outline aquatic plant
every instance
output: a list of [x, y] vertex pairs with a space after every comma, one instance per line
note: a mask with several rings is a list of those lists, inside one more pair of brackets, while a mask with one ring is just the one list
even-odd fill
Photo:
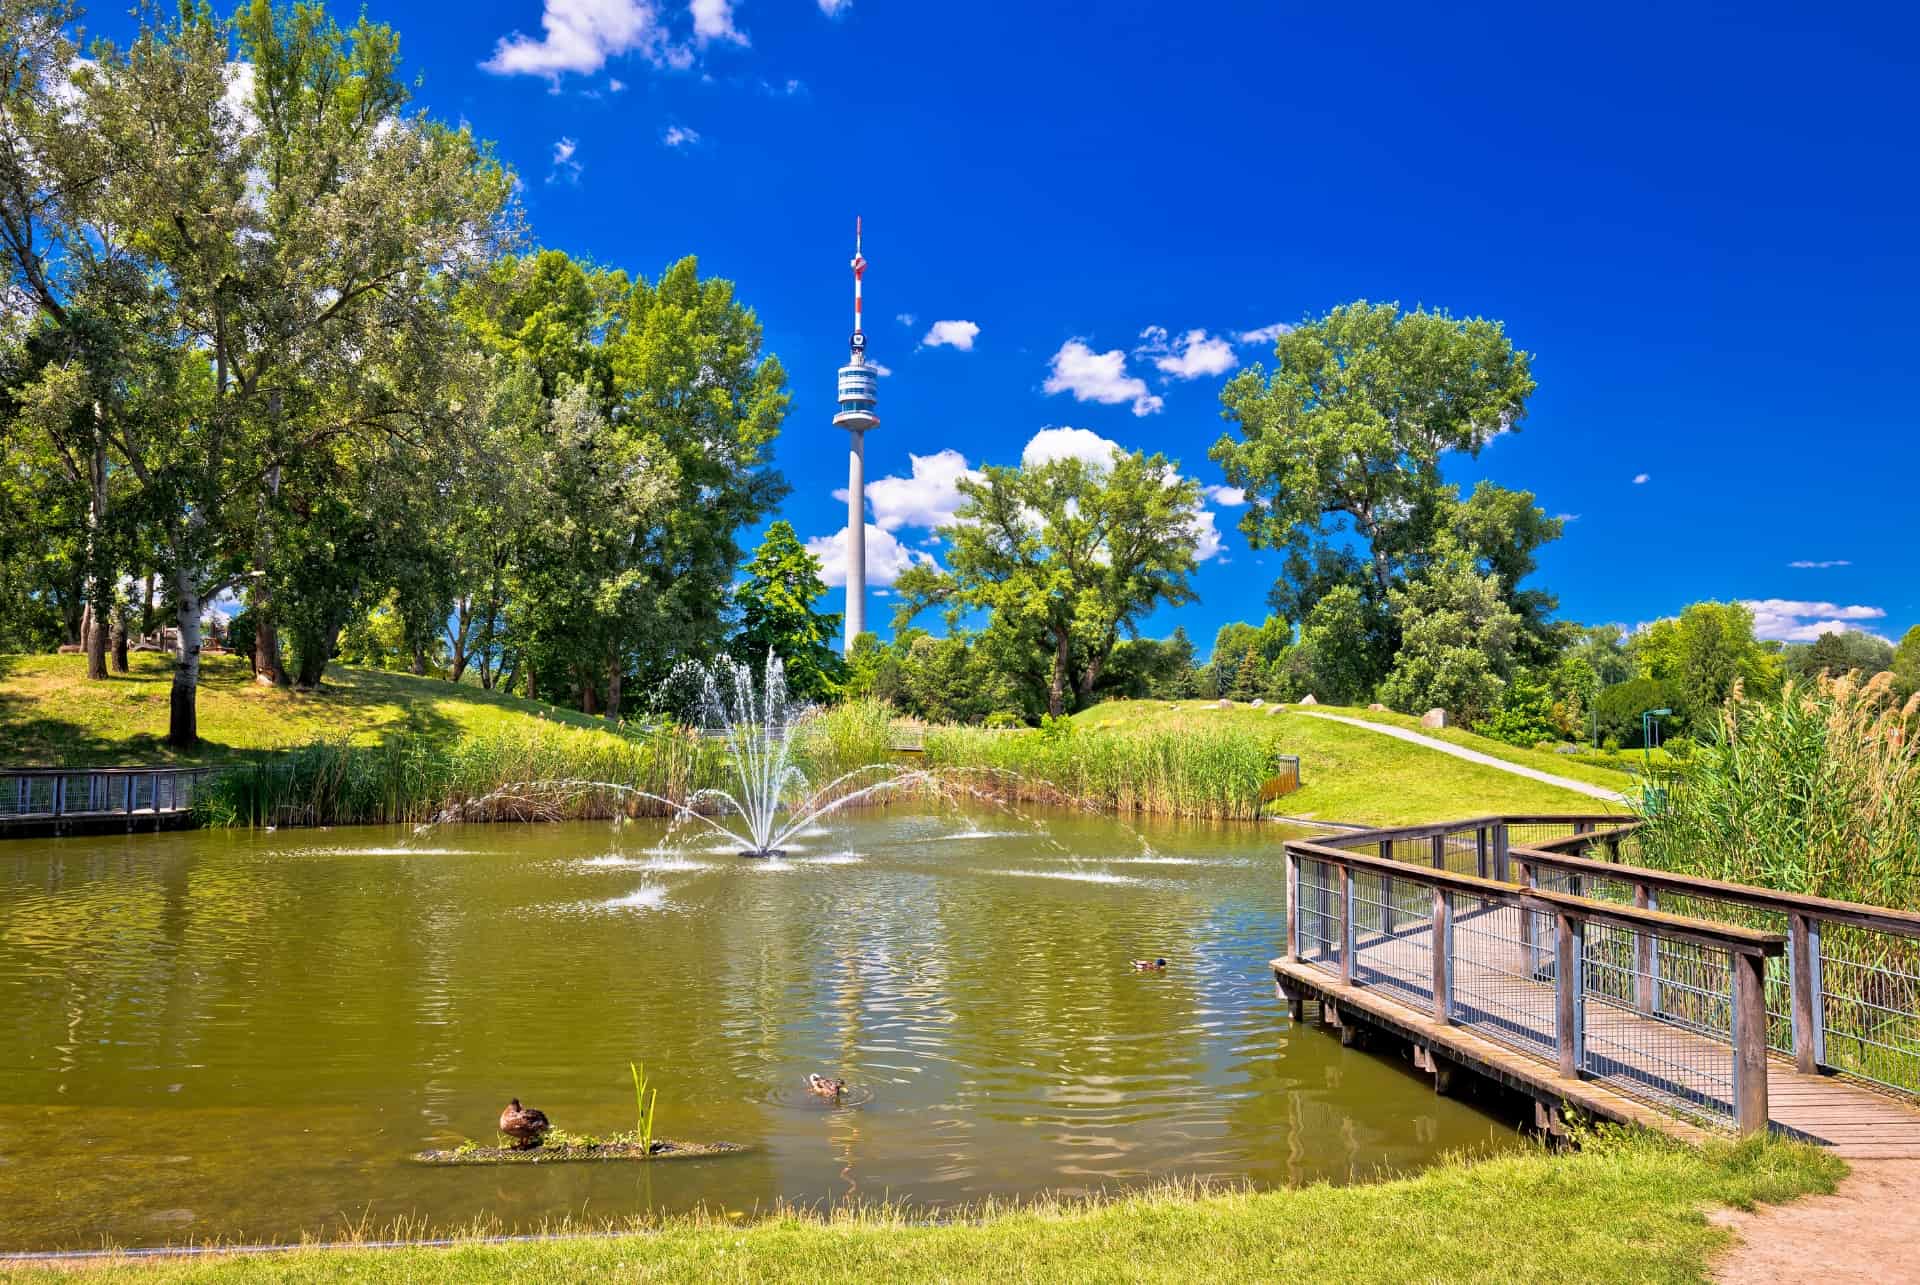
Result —
[[643, 1151], [651, 1152], [654, 1131], [655, 1109], [657, 1105], [657, 1089], [649, 1086], [643, 1067], [630, 1061], [630, 1072], [633, 1078], [636, 1100], [636, 1137]]

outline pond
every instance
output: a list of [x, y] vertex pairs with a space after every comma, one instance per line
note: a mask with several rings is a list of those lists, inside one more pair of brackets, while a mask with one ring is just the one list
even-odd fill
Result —
[[[1265, 965], [1284, 940], [1279, 826], [1127, 825], [1107, 818], [926, 815], [880, 809], [807, 833], [784, 861], [746, 861], [699, 838], [662, 850], [660, 825], [447, 826], [417, 838], [395, 829], [199, 833], [10, 843], [0, 848], [0, 1249], [149, 1245], [212, 1237], [265, 1242], [412, 1217], [445, 1229], [487, 1218], [514, 1229], [560, 1218], [858, 1199], [951, 1203], [1052, 1191], [1090, 1192], [1191, 1174], [1268, 1184], [1352, 1180], [1417, 1166], [1455, 1148], [1519, 1146], [1512, 1123], [1434, 1094], [1429, 1080], [1288, 1020]], [[652, 1165], [592, 1164], [434, 1169], [408, 1156], [470, 1138], [492, 1143], [499, 1110], [514, 1095], [572, 1131], [609, 1132], [634, 1125], [629, 1061], [642, 1061], [659, 1087], [659, 1136], [746, 1144], [747, 1154]], [[848, 1102], [837, 1109], [804, 1092], [810, 1071], [848, 1079]], [[1131, 958], [1167, 958], [1165, 974], [1134, 973]]]

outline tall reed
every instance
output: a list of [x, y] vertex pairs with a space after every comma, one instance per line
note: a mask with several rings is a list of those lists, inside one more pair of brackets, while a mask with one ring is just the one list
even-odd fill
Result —
[[1277, 773], [1278, 743], [1251, 730], [1227, 727], [1112, 730], [1063, 725], [1059, 732], [1043, 733], [951, 727], [929, 729], [925, 738], [927, 766], [942, 769], [973, 769], [987, 774], [999, 791], [1016, 800], [1051, 801], [1123, 813], [1150, 813], [1212, 819], [1251, 819], [1260, 815], [1262, 787]]
[[1686, 779], [1675, 781], [1641, 834], [1643, 852], [1656, 866], [1790, 891], [1903, 908], [1920, 903], [1920, 692], [1901, 705], [1894, 698], [1891, 674], [1882, 674], [1864, 683], [1852, 676], [1787, 687], [1775, 698], [1729, 700], [1708, 743], [1695, 755]]

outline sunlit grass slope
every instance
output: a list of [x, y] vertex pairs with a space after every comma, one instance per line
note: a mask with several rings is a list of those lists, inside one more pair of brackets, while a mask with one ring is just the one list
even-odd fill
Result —
[[[1313, 819], [1389, 825], [1502, 812], [1603, 812], [1608, 806], [1588, 796], [1460, 759], [1388, 736], [1307, 715], [1295, 706], [1217, 706], [1216, 701], [1140, 701], [1107, 702], [1075, 715], [1075, 726], [1093, 732], [1140, 735], [1187, 732], [1208, 735], [1229, 729], [1269, 740], [1279, 752], [1301, 756], [1303, 788], [1276, 802], [1278, 812]], [[1552, 770], [1560, 766], [1555, 755], [1521, 751], [1466, 733], [1456, 733], [1448, 739], [1502, 758]], [[1626, 776], [1589, 767], [1559, 774], [1620, 789], [1631, 783]]]
[[[1453, 1160], [1402, 1180], [1359, 1186], [1208, 1193], [1173, 1187], [1108, 1201], [1043, 1204], [944, 1223], [901, 1210], [736, 1222], [726, 1215], [668, 1221], [649, 1234], [432, 1248], [303, 1250], [276, 1255], [137, 1263], [104, 1261], [79, 1270], [79, 1278], [164, 1282], [568, 1282], [603, 1279], [660, 1282], [846, 1282], [909, 1281], [1176, 1282], [1206, 1281], [1700, 1282], [1731, 1234], [1706, 1219], [1708, 1207], [1773, 1202], [1832, 1188], [1845, 1169], [1839, 1160], [1808, 1146], [1760, 1141], [1695, 1150], [1645, 1136], [1598, 1138], [1577, 1154], [1555, 1156], [1539, 1151], [1477, 1162]], [[12, 1279], [37, 1282], [73, 1279], [55, 1268], [20, 1268]]]
[[372, 744], [391, 736], [412, 733], [450, 738], [536, 731], [559, 725], [604, 729], [605, 721], [543, 704], [431, 678], [330, 666], [321, 691], [301, 693], [255, 685], [245, 659], [227, 654], [205, 658], [197, 709], [203, 745], [198, 755], [181, 758], [165, 748], [171, 678], [171, 659], [156, 653], [137, 653], [130, 658], [132, 673], [89, 683], [83, 655], [0, 656], [0, 766], [215, 762], [320, 741]]

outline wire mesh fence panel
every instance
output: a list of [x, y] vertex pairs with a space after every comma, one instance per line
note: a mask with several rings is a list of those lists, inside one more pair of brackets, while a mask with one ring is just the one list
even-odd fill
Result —
[[[1731, 959], [1725, 951], [1667, 939], [1622, 926], [1588, 922], [1582, 959], [1584, 1072], [1630, 1093], [1715, 1123], [1731, 1122], [1734, 1102], [1734, 1052], [1731, 1042]], [[1687, 985], [1677, 996], [1650, 962], [1669, 961], [1693, 980], [1724, 979], [1717, 1012], [1706, 993]], [[1668, 991], [1671, 1003], [1701, 1020], [1697, 1022], [1656, 1018], [1648, 1008], [1655, 990]], [[1717, 1031], [1710, 1026], [1716, 1018], [1723, 1023]]]
[[1556, 917], [1454, 891], [1450, 896], [1453, 914], [1452, 951], [1449, 961], [1454, 1021], [1511, 1047], [1549, 1059], [1558, 1056], [1554, 983]]
[[26, 776], [8, 777], [0, 782], [0, 815], [22, 817], [53, 815], [57, 781], [51, 776]]
[[[1656, 894], [1657, 908], [1670, 913], [1786, 935], [1789, 929], [1788, 916], [1781, 912], [1702, 894], [1663, 892]], [[1790, 1054], [1794, 1047], [1791, 1011], [1791, 974], [1789, 959], [1784, 954], [1765, 961], [1764, 997], [1768, 1018], [1768, 1045], [1772, 1050]]]
[[1432, 895], [1430, 885], [1369, 870], [1356, 870], [1351, 873], [1354, 922], [1354, 983], [1394, 994], [1398, 998], [1425, 1008], [1432, 998]]
[[1334, 866], [1329, 862], [1308, 857], [1300, 857], [1296, 859], [1297, 881], [1294, 906], [1298, 921], [1298, 950], [1303, 961], [1334, 971], [1338, 971], [1340, 926], [1340, 892]]
[[1913, 939], [1827, 923], [1820, 930], [1820, 973], [1825, 1065], [1897, 1089], [1920, 1092], [1920, 962]]

